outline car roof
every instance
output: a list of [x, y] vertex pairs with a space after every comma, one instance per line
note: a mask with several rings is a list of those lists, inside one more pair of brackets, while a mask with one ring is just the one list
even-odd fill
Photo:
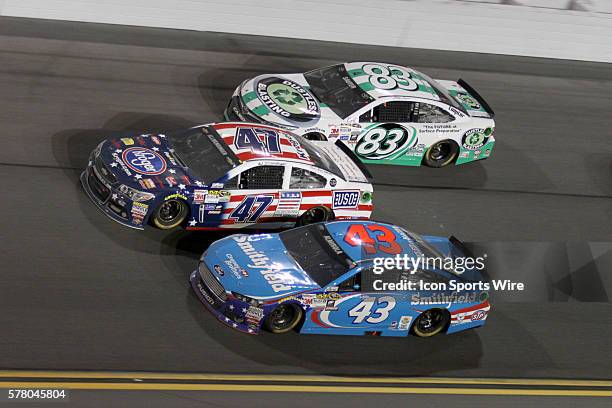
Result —
[[[243, 162], [267, 160], [273, 161], [284, 160], [311, 165], [315, 165], [314, 161], [310, 159], [308, 154], [296, 136], [282, 129], [275, 127], [252, 123], [231, 122], [233, 123], [216, 123], [211, 125], [217, 132], [221, 138], [233, 153]], [[265, 133], [260, 130], [273, 130], [278, 136], [278, 150], [268, 148], [268, 144]], [[255, 149], [251, 147], [253, 143], [263, 144], [266, 148], [264, 149]], [[237, 140], [238, 131], [242, 132], [242, 136], [241, 141]], [[256, 137], [257, 141], [249, 140], [249, 137]]]
[[[345, 221], [335, 221], [326, 224], [326, 228], [334, 240], [349, 257], [355, 261], [370, 261], [376, 258], [396, 257], [396, 253], [386, 252], [380, 249], [381, 246], [386, 247], [387, 245], [381, 240], [377, 240], [377, 236], [381, 236], [384, 234], [391, 234], [394, 236], [393, 240], [402, 247], [398, 254], [405, 254], [411, 257], [415, 256], [420, 257], [418, 245], [413, 238], [411, 238], [403, 228], [388, 223], [373, 221], [360, 221], [349, 220]], [[357, 241], [357, 245], [352, 245], [350, 237], [347, 233], [351, 234], [357, 234], [354, 238], [365, 235], [371, 237], [377, 244], [375, 253], [367, 254], [364, 249]], [[354, 226], [350, 233], [351, 226]]]
[[[440, 98], [423, 74], [411, 68], [395, 64], [379, 62], [346, 62], [344, 65], [351, 79], [364, 91], [374, 99], [393, 97], [417, 97], [434, 101], [440, 101]], [[370, 79], [371, 75], [364, 71], [364, 67], [368, 69], [376, 66], [383, 67], [388, 70], [391, 67], [396, 67], [406, 72], [410, 75], [410, 79], [414, 81], [418, 87], [413, 90], [396, 86], [390, 89], [384, 89], [374, 86]]]

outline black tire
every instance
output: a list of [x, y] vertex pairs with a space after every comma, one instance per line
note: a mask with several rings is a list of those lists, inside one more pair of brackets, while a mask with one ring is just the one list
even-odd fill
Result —
[[269, 331], [276, 334], [286, 333], [296, 328], [299, 323], [301, 322], [303, 314], [303, 309], [295, 304], [290, 303], [286, 303], [278, 306], [268, 314], [264, 322], [264, 327]]
[[311, 208], [303, 213], [297, 221], [296, 226], [302, 226], [320, 222], [330, 221], [334, 219], [334, 215], [332, 210], [327, 207], [321, 206]]
[[328, 140], [326, 136], [324, 134], [317, 132], [310, 132], [312, 133], [308, 133], [303, 136], [305, 138], [308, 140], [317, 141], [326, 141]]
[[451, 140], [443, 140], [437, 142], [430, 146], [425, 154], [423, 161], [426, 166], [436, 168], [444, 167], [452, 163], [456, 160], [459, 150], [457, 143]]
[[431, 337], [445, 330], [450, 321], [450, 315], [446, 309], [437, 309], [435, 308], [427, 310], [419, 315], [413, 324], [412, 331], [417, 337]]
[[172, 229], [182, 224], [188, 215], [189, 209], [186, 203], [179, 199], [170, 199], [160, 204], [156, 209], [152, 215], [152, 224], [159, 229], [166, 230]]

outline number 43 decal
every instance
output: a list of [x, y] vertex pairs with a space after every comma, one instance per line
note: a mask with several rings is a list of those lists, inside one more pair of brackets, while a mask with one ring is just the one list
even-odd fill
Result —
[[[374, 324], [380, 323], [384, 321], [389, 317], [389, 313], [393, 310], [396, 304], [396, 300], [390, 296], [383, 296], [375, 301], [372, 299], [362, 301], [349, 311], [349, 316], [354, 318], [353, 324], [360, 324], [365, 320], [367, 323]], [[373, 312], [372, 310], [375, 302], [378, 306]]]
[[228, 218], [234, 219], [238, 222], [256, 222], [263, 212], [264, 212], [274, 199], [274, 196], [268, 195], [263, 196], [247, 196], [232, 212]]

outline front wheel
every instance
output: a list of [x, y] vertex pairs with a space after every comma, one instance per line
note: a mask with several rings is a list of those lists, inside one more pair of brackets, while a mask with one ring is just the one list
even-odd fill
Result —
[[160, 204], [154, 212], [152, 218], [153, 225], [160, 229], [167, 230], [174, 228], [183, 223], [188, 214], [188, 207], [184, 201], [176, 199], [171, 199]]
[[451, 140], [442, 140], [444, 141], [439, 141], [429, 147], [424, 158], [424, 164], [429, 167], [439, 168], [444, 167], [454, 162], [458, 154], [459, 149], [457, 144]]
[[334, 219], [334, 214], [330, 209], [326, 207], [321, 206], [319, 207], [314, 207], [308, 210], [301, 215], [297, 222], [296, 226], [302, 226], [320, 222], [330, 221]]
[[265, 328], [273, 333], [278, 334], [286, 333], [294, 329], [300, 321], [303, 315], [303, 310], [295, 304], [280, 304], [278, 307], [271, 311], [264, 322]]
[[443, 331], [446, 327], [450, 320], [450, 316], [447, 310], [443, 309], [430, 309], [418, 316], [413, 325], [413, 333], [419, 337], [431, 337]]

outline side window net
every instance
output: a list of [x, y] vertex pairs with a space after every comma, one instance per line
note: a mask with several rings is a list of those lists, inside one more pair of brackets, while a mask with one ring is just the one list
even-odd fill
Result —
[[258, 166], [244, 171], [241, 173], [240, 180], [240, 189], [281, 189], [282, 187], [284, 168], [283, 166]]

